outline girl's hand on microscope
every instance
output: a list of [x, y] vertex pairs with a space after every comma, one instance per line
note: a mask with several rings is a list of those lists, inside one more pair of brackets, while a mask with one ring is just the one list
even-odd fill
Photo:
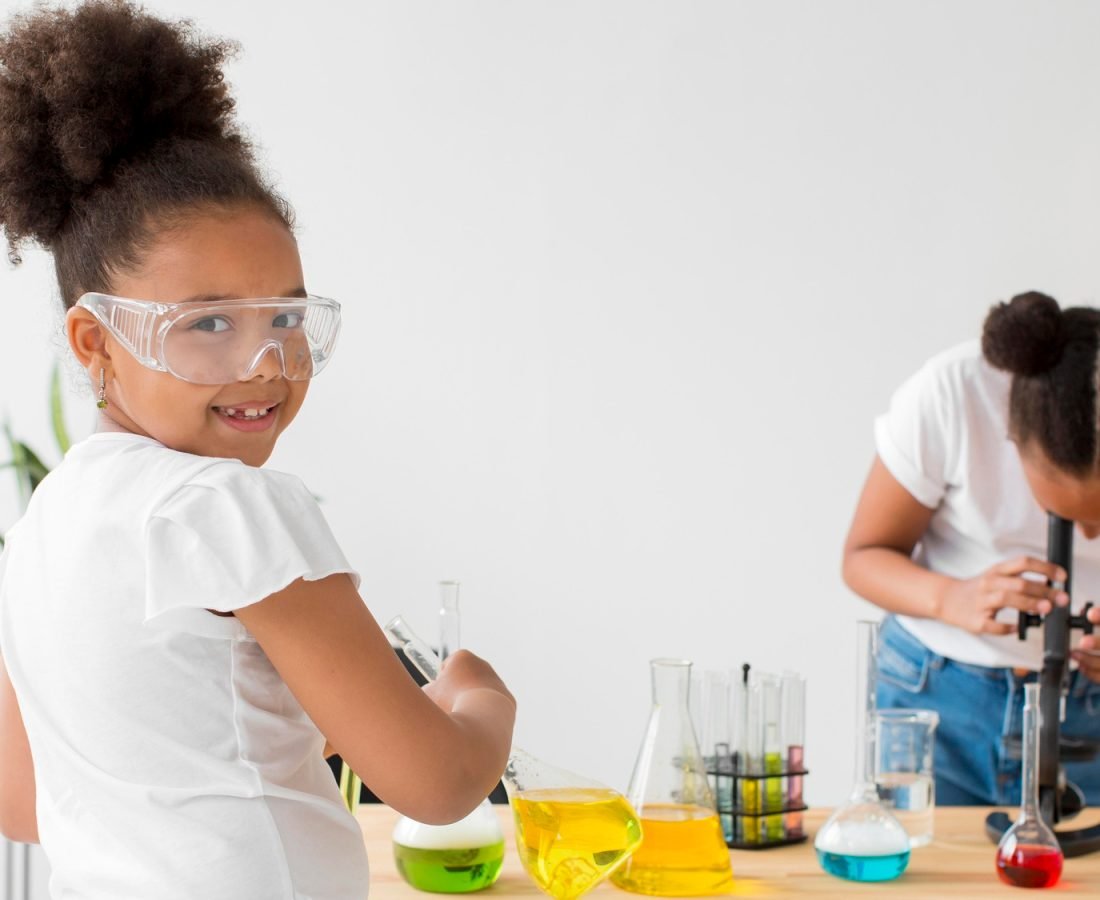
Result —
[[1070, 601], [1065, 591], [1040, 581], [1021, 577], [1026, 573], [1033, 573], [1055, 582], [1064, 582], [1066, 574], [1060, 567], [1045, 560], [1028, 557], [1021, 557], [996, 564], [974, 578], [963, 580], [950, 579], [942, 592], [940, 619], [975, 634], [987, 633], [1003, 635], [1016, 631], [1016, 624], [996, 620], [997, 613], [1003, 608], [1011, 608], [1031, 613], [1046, 614], [1056, 605], [1064, 606]]
[[[1071, 651], [1071, 657], [1090, 680], [1100, 683], [1100, 633], [1099, 634], [1085, 635], [1081, 638], [1077, 648]], [[1088, 611], [1087, 616], [1092, 623], [1100, 626], [1100, 607], [1093, 607]]]

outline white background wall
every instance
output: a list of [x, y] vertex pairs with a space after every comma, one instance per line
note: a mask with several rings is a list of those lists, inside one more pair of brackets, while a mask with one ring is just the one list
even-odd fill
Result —
[[[854, 620], [874, 610], [849, 594], [839, 579], [840, 546], [872, 452], [871, 424], [897, 383], [933, 352], [977, 333], [988, 304], [1033, 287], [1072, 303], [1095, 303], [1100, 277], [1100, 5], [1086, 2], [783, 2], [414, 2], [153, 0], [150, 10], [194, 17], [207, 31], [240, 39], [245, 51], [229, 72], [241, 113], [297, 211], [309, 288], [345, 303], [341, 348], [270, 464], [302, 475], [316, 492], [348, 556], [363, 572], [363, 596], [380, 622], [401, 611], [431, 637], [438, 579], [462, 580], [465, 644], [493, 661], [521, 701], [517, 742], [546, 759], [625, 789], [649, 710], [649, 658], [684, 655], [703, 667], [797, 668], [809, 677], [808, 794], [812, 804], [838, 803], [851, 783]], [[5, 349], [0, 355], [0, 408], [21, 436], [50, 452], [46, 407], [55, 297], [48, 260], [31, 252], [22, 268], [0, 267]], [[94, 404], [88, 394], [70, 397], [69, 420], [78, 434], [90, 429]], [[0, 477], [0, 527], [16, 518], [16, 496]], [[27, 5], [0, 0], [4, 15]]]

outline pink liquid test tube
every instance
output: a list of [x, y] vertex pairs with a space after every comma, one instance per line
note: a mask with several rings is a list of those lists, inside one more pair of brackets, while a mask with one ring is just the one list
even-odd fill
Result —
[[[805, 679], [797, 673], [785, 672], [782, 677], [781, 700], [783, 722], [782, 741], [786, 749], [786, 767], [789, 772], [798, 772], [804, 770], [805, 694]], [[787, 779], [787, 806], [804, 806], [803, 787], [803, 775], [790, 774]], [[803, 814], [800, 810], [785, 814], [785, 837], [790, 838], [804, 837]]]

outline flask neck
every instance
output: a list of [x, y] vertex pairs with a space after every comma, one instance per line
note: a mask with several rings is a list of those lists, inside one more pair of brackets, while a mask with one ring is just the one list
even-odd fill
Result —
[[459, 583], [455, 581], [440, 582], [440, 659], [445, 659], [459, 649], [460, 645]]
[[1025, 705], [1023, 710], [1021, 807], [1017, 821], [1040, 820], [1038, 782], [1041, 715], [1039, 705], [1039, 686], [1034, 684], [1025, 685]]
[[671, 659], [653, 659], [651, 663], [652, 691], [654, 705], [664, 707], [681, 707], [687, 711], [689, 698], [691, 663], [685, 660]]
[[859, 621], [857, 635], [857, 669], [856, 746], [855, 773], [856, 793], [877, 792], [875, 788], [876, 750], [876, 684], [877, 622]]

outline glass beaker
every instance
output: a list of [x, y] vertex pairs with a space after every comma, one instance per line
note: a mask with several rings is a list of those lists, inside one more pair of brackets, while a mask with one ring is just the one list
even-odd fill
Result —
[[906, 868], [910, 855], [909, 837], [903, 826], [880, 801], [874, 779], [875, 745], [875, 698], [877, 623], [862, 620], [858, 624], [857, 660], [857, 729], [855, 785], [847, 803], [833, 814], [820, 829], [815, 839], [815, 849], [822, 868], [828, 873], [851, 880], [864, 882], [889, 880], [898, 877]]
[[1026, 684], [1025, 689], [1025, 703], [1023, 713], [1023, 757], [1021, 807], [1016, 821], [1002, 837], [997, 848], [996, 865], [999, 878], [1009, 885], [1031, 888], [1042, 888], [1054, 886], [1060, 878], [1063, 866], [1063, 853], [1052, 830], [1043, 820], [1040, 813], [1038, 781], [1039, 771], [1040, 723], [1039, 684]]
[[[411, 886], [424, 891], [458, 893], [477, 891], [492, 885], [499, 876], [504, 856], [503, 833], [496, 813], [487, 799], [459, 822], [441, 826], [425, 824], [403, 815], [396, 824], [392, 836], [395, 865], [399, 873]], [[460, 628], [459, 583], [454, 581], [440, 582], [440, 643], [442, 660], [458, 649]]]
[[629, 891], [658, 896], [693, 896], [726, 892], [733, 886], [730, 859], [703, 760], [689, 714], [690, 661], [659, 658], [651, 661], [653, 704], [646, 732], [627, 795], [641, 818], [642, 842], [625, 864], [611, 875], [614, 884]]
[[[600, 783], [548, 765], [519, 748], [513, 746], [503, 777], [515, 820], [517, 852], [524, 867], [540, 889], [559, 900], [572, 900], [588, 891], [613, 871], [640, 843], [642, 834], [638, 816], [622, 794]], [[437, 677], [441, 661], [397, 616], [386, 625], [384, 630], [398, 641], [406, 656], [430, 682]]]
[[876, 734], [877, 746], [876, 783], [881, 801], [890, 808], [909, 834], [911, 848], [924, 846], [933, 839], [935, 800], [933, 764], [934, 736], [940, 717], [935, 711], [919, 709], [889, 709], [876, 711]]

